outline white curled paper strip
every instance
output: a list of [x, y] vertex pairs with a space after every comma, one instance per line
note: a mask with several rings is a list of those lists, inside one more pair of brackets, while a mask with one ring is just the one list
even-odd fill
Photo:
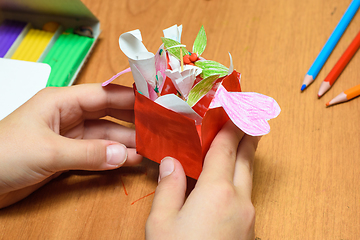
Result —
[[178, 42], [181, 43], [182, 26], [183, 25], [177, 26], [178, 25], [174, 25], [168, 28], [163, 30], [163, 33], [165, 38], [169, 38]]
[[232, 73], [234, 70], [232, 57], [229, 51], [230, 63], [229, 70], [228, 71], [228, 75]]
[[155, 55], [147, 50], [142, 41], [141, 33], [139, 30], [135, 30], [122, 34], [119, 38], [119, 46], [122, 51], [128, 58], [131, 70], [132, 71], [137, 90], [147, 97], [149, 97], [149, 95], [147, 83], [148, 83], [155, 88], [156, 77], [155, 62]]
[[169, 94], [161, 96], [155, 100], [155, 102], [164, 107], [168, 109], [181, 114], [189, 118], [194, 120], [196, 125], [200, 125], [202, 120], [201, 116], [196, 113], [187, 103], [175, 95], [173, 94]]

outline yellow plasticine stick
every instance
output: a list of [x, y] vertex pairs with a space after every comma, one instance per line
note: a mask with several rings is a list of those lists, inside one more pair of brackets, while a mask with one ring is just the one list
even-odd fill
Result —
[[35, 41], [33, 46], [26, 59], [28, 61], [36, 62], [40, 57], [43, 52], [50, 41], [53, 35], [53, 33], [45, 32], [47, 31], [38, 30], [38, 33], [36, 41]]
[[21, 42], [20, 44], [12, 56], [11, 59], [21, 60], [26, 52], [26, 48], [27, 50], [33, 40], [33, 38], [32, 33], [34, 29], [30, 29], [29, 31]]
[[19, 54], [16, 59], [21, 60], [28, 61], [28, 57], [34, 46], [39, 36], [39, 34], [38, 30], [34, 29], [31, 29], [31, 33], [29, 30], [29, 32], [24, 39], [24, 44], [20, 50], [19, 48]]
[[11, 58], [14, 59], [28, 61], [36, 62], [39, 58], [51, 40], [54, 34], [54, 33], [49, 32], [41, 30], [33, 29], [31, 29], [25, 37], [20, 45]]
[[31, 56], [32, 61], [36, 62], [40, 57], [48, 45], [52, 38], [54, 34], [50, 32], [44, 31], [43, 30], [41, 36], [37, 44], [36, 48]]
[[38, 52], [42, 50], [39, 50], [43, 44], [41, 43], [45, 40], [44, 39], [46, 40], [45, 36], [45, 32], [40, 30], [38, 30], [38, 35], [30, 51], [29, 51], [27, 56], [26, 59], [28, 61], [36, 62], [39, 57], [39, 56]]
[[36, 45], [40, 37], [40, 33], [41, 34], [39, 30], [34, 29], [30, 35], [29, 36], [30, 40], [31, 38], [31, 43], [26, 47], [28, 48], [23, 51], [25, 52], [24, 54], [20, 60], [29, 61], [31, 61], [30, 58], [31, 55], [34, 50], [35, 47], [36, 49]]

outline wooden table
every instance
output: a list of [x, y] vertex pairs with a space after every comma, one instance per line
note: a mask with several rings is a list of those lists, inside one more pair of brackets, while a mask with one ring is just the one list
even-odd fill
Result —
[[[229, 65], [228, 52], [232, 54], [235, 68], [242, 73], [242, 91], [255, 91], [275, 98], [283, 110], [278, 118], [270, 121], [271, 133], [262, 138], [255, 159], [253, 199], [257, 214], [256, 221], [256, 238], [263, 239], [358, 239], [360, 235], [360, 123], [360, 99], [325, 109], [325, 103], [344, 90], [360, 83], [360, 53], [357, 53], [332, 89], [321, 100], [316, 97], [321, 82], [358, 32], [360, 24], [360, 12], [356, 15], [314, 83], [301, 94], [300, 89], [305, 74], [349, 5], [350, 0], [283, 0], [261, 1], [230, 0], [224, 1], [207, 0], [189, 1], [142, 0], [112, 1], [82, 0], [101, 21], [102, 34], [89, 60], [77, 79], [77, 84], [105, 81], [118, 72], [128, 67], [128, 60], [118, 47], [118, 38], [121, 33], [136, 29], [141, 29], [144, 42], [149, 51], [155, 52], [161, 43], [162, 30], [174, 24], [183, 24], [182, 42], [191, 46], [200, 27], [204, 25], [208, 38], [208, 45], [202, 56]], [[152, 193], [157, 186], [158, 164], [145, 159], [140, 166], [105, 172], [69, 172], [43, 187], [21, 202], [0, 211], [0, 239], [143, 239], [145, 222], [149, 213], [153, 197]], [[116, 83], [129, 85], [133, 82], [131, 73], [119, 78]]]

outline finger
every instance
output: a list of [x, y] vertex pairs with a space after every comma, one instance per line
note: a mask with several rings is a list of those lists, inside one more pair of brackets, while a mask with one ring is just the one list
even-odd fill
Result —
[[199, 182], [207, 182], [211, 180], [217, 181], [220, 179], [227, 180], [232, 182], [233, 180], [237, 150], [239, 142], [244, 135], [244, 133], [240, 130], [229, 120], [220, 131], [214, 139], [207, 153], [205, 158], [202, 172], [199, 178]]
[[119, 124], [110, 121], [104, 120], [95, 120], [91, 121], [85, 121], [84, 139], [103, 139], [115, 141], [125, 144], [128, 147], [136, 147], [136, 140], [135, 129], [128, 128]]
[[110, 121], [101, 119], [102, 120], [89, 120], [85, 121], [84, 125], [79, 125], [70, 129], [69, 131], [65, 132], [61, 131], [61, 135], [70, 138], [96, 139], [101, 139], [110, 140], [122, 143], [128, 147], [136, 147], [136, 139], [135, 130], [121, 125]]
[[107, 108], [122, 109], [133, 109], [135, 97], [134, 94], [134, 90], [131, 88], [119, 85], [114, 84], [110, 84], [106, 87], [102, 87], [101, 84], [96, 83], [93, 84], [76, 85], [70, 88], [67, 88], [70, 97], [67, 97], [68, 101], [76, 99], [76, 103], [85, 111], [94, 111], [103, 109]]
[[128, 148], [127, 151], [127, 155], [128, 153], [127, 159], [123, 165], [121, 166], [133, 166], [138, 164], [142, 161], [143, 157], [144, 156], [138, 155], [136, 149], [134, 148]]
[[44, 155], [49, 157], [45, 158], [44, 167], [45, 169], [54, 172], [66, 170], [72, 170], [76, 169], [80, 170], [104, 170], [117, 168], [123, 165], [128, 158], [129, 157], [134, 157], [134, 154], [130, 155], [128, 154], [128, 150], [125, 145], [109, 140], [100, 140], [96, 139], [92, 140], [87, 140], [71, 139], [54, 134], [54, 136], [50, 140], [50, 146], [44, 146]]
[[23, 105], [30, 105], [35, 110], [27, 114], [35, 118], [42, 118], [48, 126], [59, 125], [59, 119], [60, 121], [61, 127], [76, 124], [81, 119], [87, 118], [94, 119], [109, 115], [112, 115], [117, 118], [132, 122], [134, 118], [133, 115], [133, 111], [135, 96], [132, 88], [130, 88], [118, 85], [110, 85], [103, 87], [99, 84], [84, 84], [70, 87], [58, 88], [46, 88], [37, 93], [31, 100]]
[[159, 217], [159, 216], [163, 219], [173, 216], [180, 210], [184, 203], [185, 198], [186, 184], [186, 177], [183, 169], [179, 161], [169, 157], [165, 157], [162, 161], [160, 165], [159, 172], [159, 183], [157, 188], [155, 194], [151, 211], [150, 216], [154, 215]]
[[[32, 104], [34, 109], [37, 109], [36, 113], [37, 115], [39, 110], [44, 119], [52, 119], [52, 117], [60, 114], [61, 119], [71, 122], [76, 120], [80, 116], [91, 116], [94, 118], [107, 115], [108, 113], [116, 115], [114, 109], [123, 110], [133, 110], [135, 97], [132, 88], [113, 84], [103, 87], [99, 84], [83, 84], [81, 85], [76, 85], [71, 87], [57, 88], [47, 88], [36, 94], [29, 104]], [[49, 99], [49, 101], [44, 101], [44, 99]], [[47, 111], [42, 111], [47, 108]]]
[[238, 149], [237, 159], [235, 165], [234, 184], [237, 188], [242, 194], [244, 196], [250, 199], [251, 197], [252, 186], [253, 166], [253, 162], [256, 149], [260, 138], [252, 136], [245, 135], [240, 142]]
[[97, 111], [87, 112], [83, 112], [82, 116], [84, 120], [85, 119], [98, 119], [106, 116], [110, 116], [119, 120], [126, 121], [124, 122], [134, 123], [134, 111], [132, 110], [124, 110], [118, 109], [108, 108], [106, 109], [99, 110]]

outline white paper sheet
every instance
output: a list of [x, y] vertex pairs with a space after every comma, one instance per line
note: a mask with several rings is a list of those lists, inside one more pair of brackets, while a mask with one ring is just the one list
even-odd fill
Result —
[[6, 59], [0, 58], [0, 120], [8, 115], [28, 100], [33, 96], [40, 90], [46, 87], [46, 84], [51, 70], [50, 66], [46, 64], [14, 60], [10, 59]]

